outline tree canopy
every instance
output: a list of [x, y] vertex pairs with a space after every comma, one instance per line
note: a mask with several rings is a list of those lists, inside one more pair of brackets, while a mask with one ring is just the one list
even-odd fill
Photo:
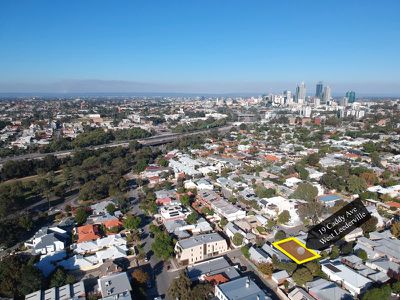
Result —
[[131, 215], [127, 215], [123, 222], [124, 229], [125, 228], [129, 230], [135, 230], [139, 228], [141, 223], [141, 218], [138, 216]]
[[235, 233], [232, 238], [232, 241], [235, 246], [239, 246], [243, 244], [243, 235], [242, 235], [239, 233]]
[[300, 183], [295, 191], [295, 192], [290, 195], [290, 198], [297, 199], [301, 199], [310, 202], [314, 200], [317, 197], [318, 193], [318, 189], [312, 185], [308, 183]]
[[290, 214], [288, 210], [283, 210], [278, 216], [278, 222], [281, 224], [285, 224], [289, 222], [291, 218]]
[[14, 255], [5, 257], [4, 259], [0, 261], [0, 296], [17, 299], [23, 299], [24, 295], [26, 295], [42, 288], [43, 284], [43, 275], [34, 265], [34, 257], [20, 254], [21, 255]]
[[171, 257], [174, 251], [173, 246], [172, 239], [167, 233], [163, 232], [156, 235], [154, 240], [151, 246], [151, 248], [156, 256], [157, 257], [166, 260], [170, 257]]
[[79, 226], [85, 223], [86, 222], [89, 215], [84, 207], [80, 207], [76, 209], [75, 216], [75, 220]]

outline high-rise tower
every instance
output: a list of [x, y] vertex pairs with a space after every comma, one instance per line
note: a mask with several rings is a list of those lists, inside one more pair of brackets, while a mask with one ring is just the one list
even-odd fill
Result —
[[323, 89], [323, 82], [321, 81], [317, 83], [316, 86], [316, 90], [315, 97], [321, 99], [322, 99]]
[[331, 99], [331, 88], [329, 86], [325, 86], [323, 92], [323, 102], [326, 103]]
[[354, 103], [356, 98], [355, 93], [354, 91], [350, 91], [346, 92], [346, 97], [348, 98], [348, 102], [350, 103]]
[[306, 87], [304, 82], [301, 83], [301, 84], [297, 86], [296, 91], [296, 101], [299, 103], [304, 103], [304, 102], [306, 98]]

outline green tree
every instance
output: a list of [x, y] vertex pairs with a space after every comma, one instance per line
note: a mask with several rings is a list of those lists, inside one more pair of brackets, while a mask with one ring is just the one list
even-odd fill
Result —
[[304, 284], [313, 280], [313, 276], [311, 272], [306, 268], [299, 268], [293, 273], [292, 277], [293, 279], [298, 285], [303, 286]]
[[241, 249], [241, 251], [244, 256], [249, 259], [250, 258], [249, 247], [245, 245], [246, 246], [242, 246]]
[[43, 196], [47, 199], [48, 203], [48, 207], [50, 210], [50, 199], [54, 192], [53, 188], [54, 182], [54, 173], [50, 174], [50, 173], [43, 177], [42, 176], [38, 179], [37, 184], [38, 187]]
[[158, 164], [163, 167], [168, 167], [169, 163], [169, 161], [162, 157], [158, 160]]
[[274, 269], [272, 264], [270, 263], [259, 263], [257, 266], [258, 270], [265, 275], [270, 276], [272, 275]]
[[116, 210], [116, 208], [114, 204], [110, 203], [106, 206], [106, 208], [107, 212], [111, 215], [113, 215]]
[[321, 267], [319, 263], [315, 261], [313, 261], [306, 263], [305, 266], [310, 272], [313, 276], [318, 276], [321, 272]]
[[43, 282], [43, 278], [42, 274], [34, 265], [35, 260], [31, 256], [27, 255], [17, 254], [18, 255], [6, 256], [0, 262], [0, 296], [3, 297], [18, 299], [23, 299], [25, 295], [41, 289]]
[[378, 220], [377, 218], [373, 216], [367, 221], [361, 225], [361, 229], [363, 230], [364, 234], [375, 231], [377, 226]]
[[170, 285], [167, 292], [168, 296], [173, 299], [186, 300], [191, 300], [191, 281], [188, 277], [185, 272], [181, 271], [179, 277], [174, 279]]
[[353, 243], [351, 242], [348, 242], [344, 243], [341, 247], [341, 254], [346, 255], [350, 254], [353, 250]]
[[392, 233], [394, 237], [399, 238], [400, 236], [400, 222], [394, 222], [391, 226], [391, 233]]
[[365, 152], [371, 153], [377, 151], [377, 146], [374, 142], [370, 141], [368, 142], [367, 142], [362, 145]]
[[163, 232], [161, 233], [156, 235], [154, 241], [151, 246], [151, 248], [156, 256], [157, 257], [166, 260], [171, 257], [174, 251], [173, 247], [172, 238], [167, 234]]
[[348, 188], [349, 192], [354, 193], [358, 193], [356, 194], [363, 192], [367, 187], [368, 186], [364, 178], [359, 177], [355, 175], [351, 175], [348, 181]]
[[228, 220], [224, 217], [222, 217], [220, 221], [220, 226], [223, 227], [227, 225], [228, 224]]
[[67, 273], [62, 267], [58, 267], [51, 275], [50, 278], [50, 287], [60, 287], [67, 284], [72, 284], [76, 282], [76, 281], [75, 277], [71, 274], [67, 274]]
[[400, 294], [400, 281], [397, 281], [393, 283], [391, 287], [392, 287], [392, 291], [397, 294]]
[[375, 151], [370, 154], [371, 161], [374, 166], [380, 167], [382, 166], [380, 157], [379, 153]]
[[299, 164], [295, 165], [295, 167], [296, 172], [299, 174], [300, 179], [305, 180], [307, 180], [309, 175], [309, 173], [302, 165]]
[[136, 283], [141, 284], [145, 284], [149, 279], [150, 278], [148, 273], [139, 268], [132, 272], [132, 277]]
[[356, 255], [364, 261], [366, 261], [368, 258], [367, 252], [365, 250], [361, 249], [357, 249], [355, 253], [356, 253]]
[[196, 223], [198, 218], [198, 214], [195, 212], [193, 212], [187, 216], [186, 221], [189, 224], [194, 224]]
[[211, 209], [207, 207], [203, 208], [201, 212], [202, 212], [202, 214], [211, 216], [214, 215], [214, 210]]
[[319, 163], [320, 157], [318, 153], [313, 153], [309, 155], [305, 159], [307, 163], [312, 166], [316, 166]]
[[141, 219], [139, 216], [129, 215], [124, 219], [123, 224], [124, 228], [128, 229], [129, 230], [135, 230], [139, 228], [141, 224]]
[[257, 197], [262, 198], [268, 198], [273, 197], [276, 193], [276, 191], [274, 189], [268, 188], [263, 187], [265, 186], [257, 185], [255, 189], [255, 193]]
[[285, 224], [289, 222], [291, 218], [290, 214], [288, 210], [283, 210], [278, 216], [278, 222], [281, 224]]
[[33, 227], [33, 222], [31, 216], [29, 214], [25, 214], [21, 216], [20, 215], [18, 222], [18, 223], [21, 227], [27, 231], [30, 231]]
[[338, 246], [334, 245], [331, 250], [330, 257], [331, 259], [335, 259], [339, 257], [340, 253], [340, 250]]
[[232, 241], [235, 246], [239, 246], [243, 244], [243, 239], [244, 239], [242, 235], [239, 233], [235, 233], [232, 238]]
[[185, 195], [181, 195], [180, 198], [179, 198], [182, 205], [187, 207], [190, 206], [190, 198], [188, 194], [183, 194]]
[[290, 198], [297, 199], [301, 199], [306, 201], [311, 202], [317, 197], [318, 193], [318, 189], [312, 185], [308, 183], [301, 183], [297, 188], [294, 193], [291, 194]]
[[282, 230], [278, 230], [280, 231], [277, 231], [274, 237], [275, 242], [276, 241], [279, 241], [286, 238], [286, 233]]
[[374, 288], [369, 290], [363, 295], [362, 300], [377, 300], [375, 299], [384, 300], [389, 300], [391, 295], [391, 289], [389, 285], [385, 285], [382, 287], [378, 288]]
[[87, 221], [88, 215], [88, 214], [85, 208], [81, 207], [80, 207], [76, 209], [75, 216], [75, 221], [76, 221], [78, 225], [82, 225]]
[[212, 284], [208, 283], [199, 283], [192, 287], [190, 295], [191, 295], [191, 299], [205, 300], [209, 299], [209, 295], [214, 293], [214, 287]]
[[158, 233], [162, 233], [162, 231], [159, 227], [154, 224], [150, 224], [149, 227], [149, 231], [155, 235], [160, 234]]

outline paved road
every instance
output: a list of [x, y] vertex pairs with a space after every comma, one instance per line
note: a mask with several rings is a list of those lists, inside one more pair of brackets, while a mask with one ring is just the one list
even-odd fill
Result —
[[[147, 289], [148, 297], [149, 299], [153, 299], [154, 297], [161, 296], [165, 297], [167, 290], [173, 279], [179, 275], [179, 271], [167, 271], [166, 266], [170, 262], [164, 262], [155, 257], [151, 249], [151, 245], [153, 241], [149, 234], [149, 225], [151, 224], [152, 218], [145, 215], [143, 211], [139, 208], [139, 204], [137, 201], [132, 207], [131, 211], [135, 214], [141, 216], [144, 226], [142, 227], [143, 231], [141, 241], [143, 245], [143, 249], [146, 254], [149, 260], [147, 263], [141, 264], [143, 269], [149, 273], [152, 280], [151, 281], [152, 287]], [[137, 199], [139, 193], [138, 189], [131, 189], [128, 193], [128, 197]]]

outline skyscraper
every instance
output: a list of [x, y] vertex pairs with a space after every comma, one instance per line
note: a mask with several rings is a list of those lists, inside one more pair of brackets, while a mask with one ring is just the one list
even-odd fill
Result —
[[306, 87], [304, 82], [301, 83], [301, 84], [297, 86], [296, 91], [296, 99], [298, 103], [304, 103], [304, 102], [306, 98]]
[[322, 99], [323, 89], [323, 82], [321, 81], [317, 83], [316, 86], [316, 90], [315, 97], [321, 99]]
[[287, 90], [286, 89], [283, 93], [285, 101], [285, 104], [289, 105], [290, 104], [293, 102], [291, 91]]
[[355, 93], [354, 91], [350, 91], [346, 92], [346, 97], [348, 98], [348, 102], [350, 103], [354, 103], [356, 98]]
[[329, 86], [325, 86], [323, 92], [323, 102], [326, 103], [331, 99], [331, 88]]

